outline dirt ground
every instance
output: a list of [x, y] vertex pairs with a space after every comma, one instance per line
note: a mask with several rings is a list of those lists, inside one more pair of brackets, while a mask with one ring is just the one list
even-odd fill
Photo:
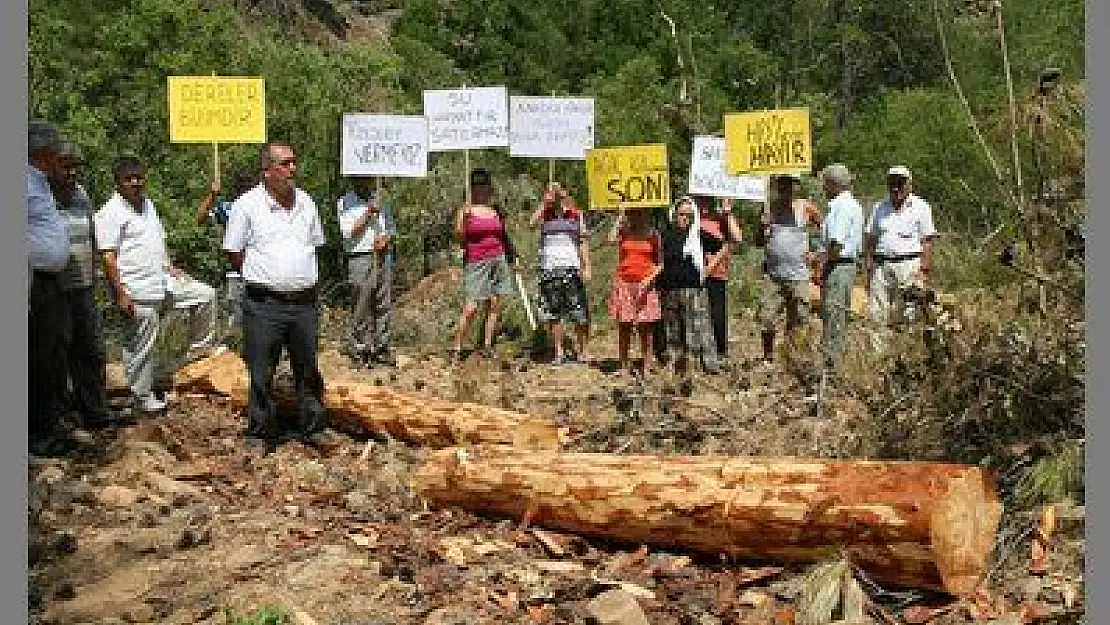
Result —
[[[432, 509], [409, 490], [408, 478], [427, 450], [384, 439], [353, 438], [340, 432], [338, 447], [325, 453], [292, 441], [266, 457], [246, 450], [241, 438], [244, 419], [223, 398], [175, 395], [166, 413], [99, 434], [95, 447], [64, 458], [32, 459], [29, 468], [29, 580], [32, 623], [227, 623], [226, 607], [245, 615], [264, 606], [281, 606], [296, 624], [353, 624], [590, 623], [591, 600], [612, 588], [630, 592], [646, 620], [629, 613], [616, 622], [664, 624], [793, 623], [805, 568], [736, 561], [521, 528], [521, 519], [484, 518], [456, 509]], [[834, 392], [820, 416], [797, 383], [778, 366], [758, 371], [747, 359], [758, 353], [756, 329], [741, 319], [732, 330], [731, 362], [722, 376], [695, 376], [690, 387], [666, 373], [653, 374], [642, 384], [631, 376], [582, 365], [555, 367], [518, 358], [449, 365], [441, 356], [402, 348], [397, 368], [357, 369], [339, 352], [331, 330], [319, 357], [325, 380], [355, 379], [429, 397], [472, 401], [529, 412], [571, 427], [571, 450], [856, 458], [868, 451], [867, 409], [855, 398]], [[983, 594], [963, 603], [906, 589], [870, 589], [893, 623], [1079, 622], [1082, 611], [1082, 527], [1062, 528], [1050, 542], [1045, 573], [1029, 574], [1029, 536], [1008, 536], [1014, 553]], [[616, 353], [608, 339], [594, 346], [597, 353]]]

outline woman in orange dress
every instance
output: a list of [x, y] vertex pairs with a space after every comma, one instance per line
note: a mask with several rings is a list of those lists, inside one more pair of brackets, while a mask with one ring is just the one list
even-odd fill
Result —
[[618, 246], [618, 262], [608, 302], [609, 315], [618, 323], [618, 339], [619, 363], [622, 370], [629, 367], [629, 352], [632, 332], [634, 327], [639, 336], [643, 369], [646, 373], [651, 368], [653, 349], [652, 345], [654, 325], [662, 317], [659, 294], [654, 281], [662, 269], [662, 248], [660, 236], [649, 224], [646, 210], [634, 209], [627, 211], [621, 209], [609, 233], [608, 242]]

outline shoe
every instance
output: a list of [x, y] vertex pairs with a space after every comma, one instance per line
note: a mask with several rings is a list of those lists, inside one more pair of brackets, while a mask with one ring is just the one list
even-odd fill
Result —
[[252, 435], [248, 435], [244, 437], [244, 445], [249, 452], [266, 455], [273, 453], [276, 449], [277, 445], [273, 440]]
[[154, 394], [148, 394], [139, 397], [136, 401], [136, 407], [139, 411], [150, 413], [164, 411], [168, 404], [163, 400], [159, 399]]
[[374, 361], [380, 364], [391, 367], [395, 367], [397, 363], [396, 357], [391, 350], [384, 349], [377, 352], [373, 358]]
[[567, 359], [562, 355], [557, 355], [551, 362], [551, 366], [561, 366], [565, 364]]

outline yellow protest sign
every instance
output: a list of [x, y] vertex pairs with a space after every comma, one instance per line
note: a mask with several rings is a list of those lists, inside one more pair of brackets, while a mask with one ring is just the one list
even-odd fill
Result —
[[809, 108], [798, 108], [726, 114], [724, 120], [726, 168], [730, 175], [745, 174], [779, 174], [812, 172], [812, 144]]
[[190, 76], [169, 76], [168, 83], [170, 141], [175, 142], [189, 142], [262, 143], [266, 141], [266, 125], [264, 79], [242, 77]]
[[665, 144], [649, 144], [636, 146], [596, 148], [587, 151], [586, 162], [590, 207], [594, 209], [643, 208], [669, 205], [670, 201], [669, 171]]

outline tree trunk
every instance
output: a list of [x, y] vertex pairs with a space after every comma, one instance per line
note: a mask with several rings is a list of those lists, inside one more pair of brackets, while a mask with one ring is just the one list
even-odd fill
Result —
[[705, 457], [567, 454], [506, 449], [447, 449], [434, 453], [413, 479], [418, 492], [436, 503], [519, 518], [526, 515], [536, 525], [628, 541], [676, 546], [703, 552], [804, 563], [847, 556], [880, 582], [966, 594], [971, 592], [985, 570], [992, 550], [1002, 508], [989, 473], [978, 467], [935, 463]]
[[[558, 448], [563, 433], [552, 421], [525, 414], [472, 403], [457, 403], [406, 394], [390, 389], [352, 381], [327, 381], [324, 400], [328, 407], [329, 419], [336, 428], [393, 437], [413, 444], [437, 447], [473, 444], [507, 444], [526, 449]], [[248, 398], [249, 376], [244, 362], [233, 352], [226, 352], [218, 356], [198, 361], [180, 369], [175, 377], [175, 387], [186, 391], [221, 394], [229, 397], [238, 405], [245, 406]], [[292, 406], [292, 389], [278, 389], [279, 401]]]

